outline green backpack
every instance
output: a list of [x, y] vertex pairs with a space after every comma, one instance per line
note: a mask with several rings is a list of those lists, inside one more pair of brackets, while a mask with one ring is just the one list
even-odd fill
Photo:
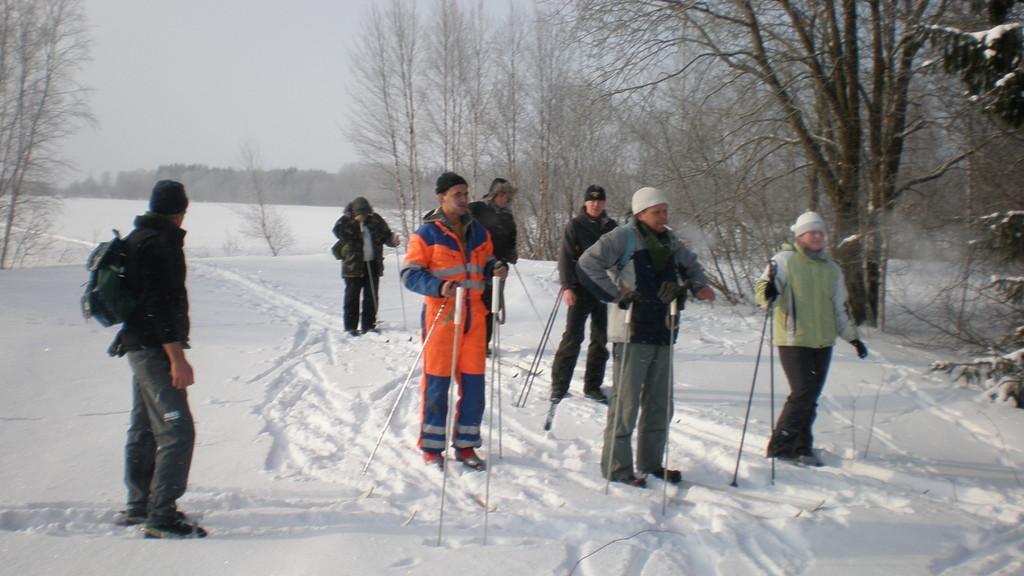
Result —
[[126, 280], [128, 261], [127, 241], [120, 236], [119, 231], [115, 229], [113, 239], [99, 244], [91, 253], [86, 264], [89, 275], [81, 301], [81, 310], [86, 319], [93, 318], [103, 326], [107, 327], [122, 323], [133, 313], [138, 304], [138, 297], [129, 287]]

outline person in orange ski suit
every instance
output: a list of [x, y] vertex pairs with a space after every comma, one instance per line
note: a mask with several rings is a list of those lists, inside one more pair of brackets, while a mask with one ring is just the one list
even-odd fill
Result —
[[[458, 394], [452, 443], [456, 450], [456, 459], [469, 467], [483, 470], [485, 463], [473, 450], [481, 445], [481, 426], [485, 402], [484, 381], [486, 355], [486, 317], [488, 313], [482, 298], [488, 276], [507, 277], [507, 268], [496, 264], [489, 232], [468, 214], [468, 186], [464, 178], [453, 172], [446, 172], [437, 179], [435, 190], [440, 207], [424, 215], [423, 224], [410, 237], [402, 273], [404, 287], [425, 296], [421, 319], [421, 339], [426, 338], [436, 317], [437, 324], [423, 350], [424, 366], [421, 384], [421, 428], [418, 444], [426, 463], [440, 466], [444, 463], [449, 387], [451, 379], [456, 288], [460, 286], [465, 289], [465, 297], [462, 330], [456, 359]], [[441, 305], [446, 307], [437, 318]]]

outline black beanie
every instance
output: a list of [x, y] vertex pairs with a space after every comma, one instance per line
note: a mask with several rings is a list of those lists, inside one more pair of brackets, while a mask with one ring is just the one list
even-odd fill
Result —
[[467, 181], [461, 176], [453, 172], [446, 172], [438, 177], [436, 184], [435, 193], [438, 194], [444, 194], [452, 187], [460, 184], [467, 185]]
[[585, 201], [596, 201], [594, 200], [602, 201], [606, 201], [606, 196], [604, 188], [598, 185], [590, 185], [585, 192]]
[[149, 206], [151, 212], [168, 215], [180, 214], [186, 211], [189, 201], [186, 195], [184, 186], [179, 182], [171, 180], [160, 180], [154, 186], [151, 196]]

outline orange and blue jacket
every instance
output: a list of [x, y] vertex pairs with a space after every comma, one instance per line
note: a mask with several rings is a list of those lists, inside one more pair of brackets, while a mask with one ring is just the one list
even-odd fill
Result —
[[467, 305], [464, 320], [464, 332], [468, 332], [472, 321], [482, 319], [487, 313], [482, 296], [494, 266], [493, 247], [489, 232], [467, 213], [460, 220], [464, 237], [460, 238], [439, 207], [425, 215], [423, 223], [410, 238], [402, 274], [405, 287], [424, 296], [424, 319], [432, 319], [445, 300], [441, 293], [441, 287], [445, 281], [458, 281], [466, 290]]

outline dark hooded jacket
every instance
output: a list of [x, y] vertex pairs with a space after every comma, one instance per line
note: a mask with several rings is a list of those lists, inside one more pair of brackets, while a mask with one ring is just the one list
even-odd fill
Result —
[[374, 275], [379, 276], [383, 275], [384, 263], [383, 245], [397, 246], [397, 243], [392, 243], [392, 232], [382, 217], [373, 211], [366, 198], [358, 197], [346, 206], [343, 216], [338, 219], [333, 229], [333, 233], [341, 242], [341, 251], [343, 266], [342, 276], [347, 277], [362, 277], [366, 275], [367, 268], [363, 255], [363, 237], [359, 222], [354, 218], [360, 214], [368, 215], [364, 225], [369, 229], [373, 244], [375, 258], [371, 263]]
[[514, 188], [506, 182], [499, 185], [496, 189], [489, 193], [480, 201], [469, 203], [468, 208], [473, 218], [481, 224], [490, 232], [494, 250], [493, 254], [496, 259], [512, 264], [516, 263], [518, 259], [517, 244], [517, 228], [513, 213], [508, 207], [501, 207], [493, 202], [494, 195], [503, 191], [514, 193]]
[[618, 226], [616, 221], [603, 212], [597, 220], [592, 219], [586, 214], [585, 206], [580, 208], [578, 214], [566, 225], [559, 253], [558, 266], [561, 286], [576, 291], [581, 287], [576, 272], [576, 263], [584, 251], [596, 242], [602, 236]]
[[188, 297], [186, 287], [186, 268], [183, 245], [186, 232], [175, 224], [168, 216], [148, 212], [135, 218], [133, 232], [126, 237], [128, 263], [125, 278], [130, 289], [140, 297], [139, 305], [123, 325], [112, 348], [113, 353], [160, 346], [167, 343], [179, 342], [187, 348], [190, 330]]

